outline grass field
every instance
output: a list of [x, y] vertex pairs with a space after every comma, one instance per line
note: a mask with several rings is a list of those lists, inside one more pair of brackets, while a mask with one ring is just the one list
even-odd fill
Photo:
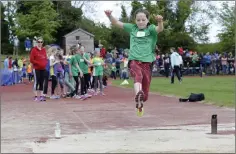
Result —
[[[205, 103], [207, 103], [214, 104], [218, 106], [235, 107], [235, 77], [234, 76], [230, 77], [206, 77], [202, 78], [198, 77], [188, 77], [184, 78], [182, 84], [179, 84], [178, 80], [175, 84], [170, 84], [170, 79], [164, 78], [154, 78], [152, 79], [150, 91], [159, 93], [163, 95], [173, 95], [178, 97], [182, 97], [186, 98], [187, 97], [192, 93], [204, 93], [205, 97]], [[112, 80], [112, 84], [118, 86], [119, 86], [122, 81], [118, 79], [119, 80]], [[125, 85], [122, 87], [133, 88], [133, 82], [132, 80], [128, 80], [130, 84], [129, 85]]]

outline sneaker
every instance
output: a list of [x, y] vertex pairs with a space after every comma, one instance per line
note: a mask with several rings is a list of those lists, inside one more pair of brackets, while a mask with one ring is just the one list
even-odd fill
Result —
[[92, 97], [92, 95], [86, 94], [85, 93], [85, 97], [90, 98]]
[[73, 98], [78, 99], [80, 99], [82, 97], [78, 95], [74, 95]]
[[138, 108], [136, 109], [136, 113], [138, 117], [142, 117], [144, 113], [144, 108], [142, 107], [143, 108]]
[[38, 97], [36, 95], [34, 98], [34, 101], [38, 101]]
[[53, 95], [49, 98], [52, 99], [58, 99], [58, 97], [54, 95]]
[[94, 92], [94, 90], [92, 89], [88, 89], [88, 92]]
[[101, 97], [102, 96], [104, 96], [106, 95], [102, 92], [100, 92]]
[[81, 95], [80, 99], [83, 100], [85, 100], [87, 97], [85, 95]]
[[135, 98], [137, 113], [136, 111], [137, 115], [138, 116], [140, 117], [143, 116], [144, 112], [143, 107], [143, 103], [144, 95], [143, 91], [140, 91], [136, 94]]
[[40, 96], [40, 101], [46, 101], [46, 100], [45, 96]]

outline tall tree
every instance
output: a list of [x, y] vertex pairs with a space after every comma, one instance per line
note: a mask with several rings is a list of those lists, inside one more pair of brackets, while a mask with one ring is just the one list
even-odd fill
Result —
[[51, 43], [56, 40], [55, 39], [54, 34], [56, 33], [56, 29], [60, 26], [60, 24], [58, 20], [58, 15], [54, 9], [53, 7], [53, 3], [49, 0], [45, 0], [41, 1], [25, 1], [24, 3], [24, 7], [25, 7], [29, 10], [28, 14], [23, 14], [22, 12], [18, 13], [17, 14], [16, 18], [17, 26], [15, 26], [16, 33], [19, 37], [24, 38], [26, 37], [41, 36], [43, 37], [46, 43]]
[[222, 6], [222, 10], [218, 14], [219, 20], [222, 24], [223, 28], [221, 32], [221, 33], [218, 34], [219, 40], [220, 38], [220, 43], [222, 46], [222, 50], [227, 51], [233, 52], [235, 49], [235, 26], [236, 24], [235, 19], [236, 9], [233, 5], [231, 6], [227, 3], [223, 3]]
[[13, 43], [13, 36], [16, 35], [14, 28], [15, 24], [15, 16], [17, 8], [17, 6], [15, 2], [13, 1], [8, 1], [6, 5], [6, 20], [8, 21], [9, 37], [11, 43]]
[[123, 22], [129, 22], [129, 17], [128, 16], [124, 5], [121, 5], [121, 19], [119, 19]]
[[54, 8], [57, 12], [59, 14], [58, 18], [59, 22], [60, 20], [61, 26], [57, 28], [56, 41], [59, 45], [62, 45], [63, 43], [63, 36], [72, 31], [76, 29], [81, 26], [82, 17], [83, 13], [81, 8], [82, 6], [77, 8], [71, 5], [71, 1], [53, 1], [54, 7]]
[[6, 19], [5, 10], [6, 10], [2, 2], [0, 2], [1, 8], [1, 50], [2, 54], [6, 54], [11, 52], [12, 50], [12, 46], [9, 42], [9, 34], [8, 21]]
[[198, 43], [208, 43], [209, 41], [208, 32], [209, 34], [209, 27], [214, 19], [217, 10], [214, 5], [211, 2], [207, 1], [193, 1], [193, 3], [191, 6], [191, 13], [188, 18], [185, 24], [186, 33], [187, 31], [193, 39]]

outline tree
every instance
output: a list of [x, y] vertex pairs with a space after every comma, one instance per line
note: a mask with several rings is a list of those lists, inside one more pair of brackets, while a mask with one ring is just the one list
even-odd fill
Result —
[[71, 1], [53, 1], [55, 11], [56, 9], [58, 14], [58, 19], [60, 22], [61, 26], [57, 28], [56, 39], [56, 43], [59, 43], [57, 44], [62, 45], [63, 43], [63, 36], [80, 27], [81, 27], [82, 16], [83, 14], [81, 7], [83, 6], [77, 8], [71, 5]]
[[[133, 15], [135, 11], [139, 8], [144, 8], [149, 11], [150, 15], [149, 23], [157, 25], [154, 15], [159, 14], [163, 16], [164, 22], [164, 31], [158, 34], [158, 45], [161, 49], [162, 52], [166, 52], [170, 47], [180, 47], [180, 46], [192, 49], [196, 47], [197, 42], [207, 42], [209, 39], [207, 35], [209, 30], [210, 20], [207, 22], [200, 22], [199, 20], [203, 21], [208, 17], [213, 18], [212, 13], [209, 9], [213, 9], [211, 5], [207, 5], [207, 2], [200, 3], [194, 0], [181, 0], [175, 1], [167, 0], [163, 0], [149, 1], [147, 0], [141, 3], [134, 0], [131, 4], [132, 8], [131, 15]], [[196, 18], [199, 14], [206, 15], [202, 17], [198, 17], [198, 22], [195, 22]], [[203, 3], [205, 6], [204, 8], [202, 7]]]
[[16, 34], [14, 29], [15, 23], [15, 15], [17, 8], [16, 3], [13, 1], [8, 1], [5, 10], [6, 8], [6, 21], [8, 22], [9, 36], [10, 42], [13, 43], [13, 36], [17, 35]]
[[129, 18], [125, 9], [124, 5], [121, 5], [121, 11], [122, 9], [121, 14], [121, 19], [120, 20], [125, 23], [128, 22], [129, 22]]
[[17, 26], [14, 27], [15, 30], [17, 35], [21, 38], [37, 36], [42, 36], [46, 43], [51, 43], [56, 40], [55, 39], [54, 34], [56, 33], [56, 29], [60, 26], [60, 24], [58, 20], [58, 15], [56, 11], [53, 7], [53, 3], [49, 0], [45, 0], [41, 1], [26, 1], [23, 3], [24, 5], [29, 11], [25, 14], [21, 12], [16, 14], [16, 20]]
[[6, 54], [12, 52], [12, 48], [13, 48], [11, 44], [9, 42], [9, 34], [10, 36], [9, 32], [8, 21], [6, 19], [5, 10], [6, 10], [2, 2], [0, 2], [1, 8], [1, 52], [2, 54]]
[[223, 3], [222, 5], [222, 9], [218, 15], [219, 20], [222, 24], [223, 28], [221, 32], [221, 33], [218, 34], [219, 40], [220, 38], [220, 43], [222, 46], [222, 50], [227, 51], [233, 52], [235, 49], [235, 18], [236, 8], [233, 6], [229, 6], [229, 4], [227, 3]]
[[198, 43], [205, 43], [203, 44], [209, 43], [209, 38], [207, 34], [209, 33], [209, 27], [214, 19], [217, 10], [213, 4], [210, 3], [212, 2], [206, 1], [193, 1], [192, 5], [191, 6], [191, 13], [188, 18], [185, 24], [186, 33], [187, 31], [193, 39]]

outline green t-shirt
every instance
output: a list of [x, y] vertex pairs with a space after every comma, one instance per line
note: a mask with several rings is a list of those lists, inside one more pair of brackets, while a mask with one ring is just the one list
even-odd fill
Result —
[[18, 64], [19, 68], [23, 68], [23, 62], [20, 58], [20, 60], [18, 60]]
[[97, 57], [95, 57], [94, 59], [93, 57], [92, 64], [97, 65], [93, 67], [93, 76], [103, 76], [103, 65], [102, 64], [104, 63], [102, 59], [103, 58]]
[[156, 26], [152, 24], [145, 29], [141, 30], [139, 30], [136, 24], [124, 23], [123, 27], [125, 31], [129, 32], [130, 34], [130, 48], [128, 60], [136, 60], [144, 62], [151, 62], [155, 61], [155, 50], [157, 39], [157, 37]]
[[116, 72], [116, 66], [112, 66], [111, 69], [112, 71]]
[[[88, 72], [88, 65], [86, 61], [84, 59], [82, 55], [79, 55], [81, 56], [77, 58], [79, 58], [78, 61], [79, 66], [83, 73], [83, 74], [87, 74]], [[89, 55], [87, 53], [83, 53], [85, 54], [85, 57], [88, 61], [89, 59]]]
[[198, 59], [198, 55], [196, 54], [195, 53], [192, 57], [193, 64], [194, 63], [196, 63]]
[[74, 55], [73, 55], [70, 60], [69, 62], [71, 65], [71, 69], [73, 77], [74, 76], [78, 76], [78, 73], [79, 71], [76, 66], [76, 63], [78, 63], [78, 58], [82, 57], [78, 54]]

